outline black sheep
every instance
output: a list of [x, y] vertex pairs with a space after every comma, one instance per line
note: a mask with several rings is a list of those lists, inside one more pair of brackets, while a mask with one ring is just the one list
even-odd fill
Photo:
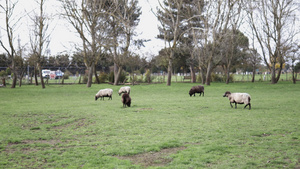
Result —
[[126, 107], [126, 104], [129, 108], [131, 104], [131, 99], [128, 93], [124, 93], [122, 96], [122, 99], [123, 107]]
[[195, 97], [195, 93], [200, 93], [200, 95], [199, 95], [200, 97], [202, 92], [204, 97], [204, 86], [198, 85], [200, 86], [193, 86], [190, 90], [189, 92], [190, 98], [193, 94]]

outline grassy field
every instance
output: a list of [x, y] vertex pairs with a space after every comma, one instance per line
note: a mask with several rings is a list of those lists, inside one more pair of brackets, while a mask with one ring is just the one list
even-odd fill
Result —
[[[300, 168], [300, 106], [299, 102], [300, 90], [300, 84], [295, 85], [290, 82], [284, 82], [274, 85], [267, 83], [261, 82], [259, 83], [234, 83], [227, 85], [223, 83], [214, 83], [210, 86], [205, 86], [205, 96], [189, 97], [188, 92], [190, 87], [197, 84], [185, 83], [173, 83], [169, 87], [164, 84], [141, 85], [131, 86], [132, 107], [122, 108], [121, 98], [117, 93], [120, 86], [113, 86], [106, 84], [94, 85], [90, 88], [86, 88], [85, 85], [50, 85], [43, 89], [39, 86], [27, 85], [13, 89], [9, 88], [0, 88], [0, 168], [173, 168], [294, 168]], [[221, 96], [228, 90], [234, 92], [248, 92], [252, 98], [252, 110], [243, 109], [243, 105], [238, 105], [238, 109], [232, 109], [227, 98]], [[114, 89], [113, 100], [95, 101], [94, 96], [100, 88], [110, 88]]]

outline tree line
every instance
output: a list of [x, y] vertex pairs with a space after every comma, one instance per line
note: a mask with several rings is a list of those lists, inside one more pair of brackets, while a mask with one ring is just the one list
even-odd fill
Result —
[[[171, 85], [171, 79], [172, 75], [178, 67], [188, 69], [191, 74], [192, 82], [196, 82], [196, 72], [200, 72], [202, 84], [210, 85], [212, 72], [218, 67], [222, 68], [226, 77], [226, 83], [229, 83], [230, 74], [235, 68], [245, 66], [251, 67], [254, 79], [255, 71], [260, 63], [264, 63], [271, 73], [271, 83], [274, 84], [278, 82], [285, 63], [289, 62], [294, 69], [299, 59], [299, 30], [297, 26], [298, 20], [299, 3], [294, 0], [264, 0], [260, 1], [226, 0], [211, 1], [207, 0], [161, 0], [154, 14], [159, 22], [157, 38], [161, 39], [166, 43], [158, 55], [144, 60], [148, 69], [167, 69], [167, 85]], [[93, 76], [99, 81], [97, 74], [100, 66], [113, 65], [114, 78], [114, 85], [118, 84], [122, 71], [137, 69], [141, 59], [134, 51], [138, 49], [148, 40], [142, 39], [135, 40], [136, 32], [136, 27], [139, 23], [141, 14], [141, 8], [136, 0], [58, 0], [62, 10], [60, 14], [61, 18], [66, 20], [76, 31], [81, 40], [81, 44], [75, 46], [77, 51], [73, 55], [77, 57], [88, 71], [87, 87], [91, 87]], [[50, 58], [45, 62], [51, 35], [49, 31], [49, 19], [44, 11], [47, 0], [35, 0], [39, 10], [29, 16], [33, 26], [30, 38], [27, 62], [31, 62], [40, 76], [42, 87], [45, 88], [41, 71], [44, 65], [50, 62]], [[0, 44], [5, 51], [8, 59], [7, 63], [14, 75], [11, 88], [15, 88], [17, 77], [22, 77], [22, 66], [25, 62], [23, 57], [24, 47], [14, 44], [16, 24], [23, 18], [15, 19], [13, 13], [18, 1], [5, 0], [0, 7], [5, 17], [5, 35], [9, 41], [6, 45], [1, 39]], [[295, 72], [293, 68], [293, 79]]]

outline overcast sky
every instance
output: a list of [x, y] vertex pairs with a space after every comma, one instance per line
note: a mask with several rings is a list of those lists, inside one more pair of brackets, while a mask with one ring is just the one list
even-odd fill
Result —
[[[52, 55], [56, 55], [61, 53], [65, 53], [72, 54], [73, 51], [75, 51], [74, 47], [74, 43], [80, 43], [81, 41], [76, 32], [68, 22], [61, 18], [60, 19], [58, 14], [61, 10], [59, 1], [54, 0], [46, 0], [46, 12], [48, 16], [51, 16], [50, 27], [47, 33], [51, 33], [50, 39], [51, 39], [49, 48]], [[157, 55], [159, 50], [164, 47], [163, 45], [163, 41], [155, 38], [157, 36], [158, 32], [157, 26], [158, 22], [151, 9], [155, 10], [158, 4], [158, 0], [139, 0], [139, 4], [142, 8], [142, 14], [140, 18], [140, 22], [136, 30], [139, 39], [151, 39], [151, 41], [145, 43], [145, 47], [141, 48], [140, 51], [137, 51], [141, 56], [146, 57], [150, 57], [153, 55]], [[26, 14], [27, 13], [32, 13], [34, 9], [38, 9], [38, 4], [37, 6], [36, 0], [19, 0], [15, 10], [14, 14], [18, 16], [23, 16], [21, 23], [21, 26], [17, 27], [17, 32], [13, 35], [16, 37], [15, 42], [17, 44], [17, 37], [20, 37], [22, 45], [29, 45], [29, 29], [33, 28], [31, 27], [32, 22]], [[4, 13], [0, 13], [0, 17], [1, 21], [0, 24], [3, 29], [5, 26], [5, 19]], [[1, 29], [1, 39], [5, 42], [6, 37], [5, 30]], [[0, 52], [5, 52], [1, 47]], [[5, 3], [2, 0], [0, 3]]]

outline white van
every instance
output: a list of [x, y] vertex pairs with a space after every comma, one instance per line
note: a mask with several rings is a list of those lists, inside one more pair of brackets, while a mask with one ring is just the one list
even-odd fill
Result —
[[50, 74], [51, 71], [46, 69], [44, 70], [42, 70], [42, 74], [43, 78], [49, 78]]

